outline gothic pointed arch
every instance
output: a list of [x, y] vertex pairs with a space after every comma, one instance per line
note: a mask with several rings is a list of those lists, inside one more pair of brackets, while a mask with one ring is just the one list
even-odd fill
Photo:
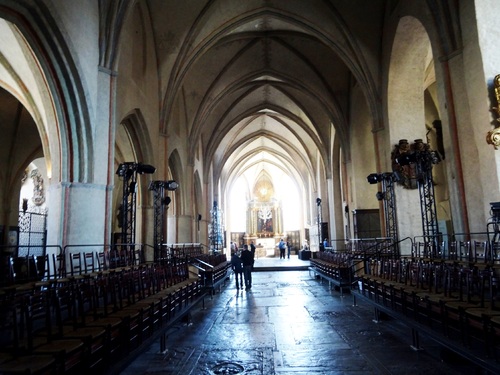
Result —
[[[168, 161], [168, 177], [178, 182], [180, 186], [185, 186], [185, 180], [182, 173], [183, 169], [181, 159], [178, 150], [174, 150], [170, 155]], [[174, 194], [173, 204], [172, 208], [170, 212], [179, 215], [183, 212], [187, 212], [186, 211], [183, 206], [184, 199], [181, 195], [181, 191], [188, 193], [185, 189], [177, 189]]]
[[[152, 152], [153, 148], [149, 134], [147, 124], [140, 110], [135, 108], [127, 114], [120, 122], [115, 133], [115, 170], [117, 170], [120, 164], [132, 162], [146, 164], [155, 167], [155, 159]], [[150, 206], [153, 198], [149, 193], [148, 188], [150, 181], [154, 178], [150, 174], [138, 175], [138, 183], [137, 198], [138, 208], [136, 218], [137, 227], [136, 234], [139, 240], [145, 235], [147, 218], [143, 208]], [[113, 212], [119, 213], [123, 195], [123, 184], [122, 179], [115, 173], [114, 178]], [[113, 232], [118, 232], [122, 229], [118, 227], [119, 221], [115, 220]]]
[[53, 17], [51, 11], [44, 2], [18, 1], [14, 2], [5, 0], [0, 0], [0, 17], [12, 23], [17, 27], [32, 51], [40, 67], [40, 71], [47, 83], [53, 101], [52, 105], [55, 110], [57, 121], [47, 126], [57, 126], [57, 131], [51, 132], [56, 137], [50, 142], [59, 145], [58, 156], [54, 163], [52, 177], [62, 181], [90, 182], [93, 178], [93, 163], [85, 162], [93, 159], [93, 145], [91, 123], [84, 89], [78, 67], [66, 42], [59, 25]]

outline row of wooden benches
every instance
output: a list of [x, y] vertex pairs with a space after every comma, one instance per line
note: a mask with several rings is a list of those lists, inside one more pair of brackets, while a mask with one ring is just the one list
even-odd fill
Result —
[[14, 257], [10, 256], [4, 256], [2, 261], [7, 272], [3, 277], [1, 286], [6, 286], [18, 283], [22, 283], [73, 276], [98, 272], [125, 267], [137, 266], [145, 263], [145, 256], [142, 248], [128, 247], [124, 246], [106, 251], [102, 250], [98, 251], [61, 251], [54, 253], [36, 256], [30, 255]]
[[334, 284], [340, 291], [343, 296], [344, 289], [350, 289], [352, 282], [352, 255], [347, 252], [317, 252], [316, 257], [310, 259], [309, 273], [313, 273], [318, 277], [327, 280], [330, 284]]
[[[500, 351], [500, 310], [498, 284], [500, 268], [494, 263], [451, 261], [440, 261], [425, 259], [395, 259], [373, 260], [365, 264], [359, 276], [360, 295], [379, 309], [407, 322], [412, 327], [416, 327], [434, 339], [485, 369], [494, 373], [500, 373], [500, 363], [496, 360]], [[418, 347], [418, 341], [413, 343]]]
[[228, 277], [228, 271], [230, 268], [230, 262], [228, 262], [226, 254], [201, 254], [190, 258], [192, 265], [197, 268], [200, 276], [200, 281], [204, 288], [209, 289], [213, 295], [217, 287], [221, 287]]
[[500, 363], [496, 359], [500, 353], [500, 292], [498, 288], [500, 276], [500, 265], [493, 262], [471, 261], [467, 258], [463, 261], [408, 257], [390, 258], [360, 258], [346, 252], [320, 254], [318, 259], [311, 259], [311, 266], [316, 273], [339, 285], [349, 286], [355, 298], [361, 298], [375, 307], [375, 319], [379, 320], [380, 312], [401, 320], [413, 329], [413, 347], [419, 347], [418, 332], [423, 332], [436, 341], [485, 369], [494, 373], [500, 373]]
[[190, 273], [187, 260], [180, 260], [173, 264], [156, 264], [117, 268], [112, 270], [76, 275], [25, 285], [10, 286], [0, 292], [0, 374], [53, 374], [94, 372], [107, 373], [129, 359], [131, 353], [139, 350], [146, 339], [161, 335], [165, 328], [187, 313], [191, 307], [203, 299], [204, 293], [197, 274]]

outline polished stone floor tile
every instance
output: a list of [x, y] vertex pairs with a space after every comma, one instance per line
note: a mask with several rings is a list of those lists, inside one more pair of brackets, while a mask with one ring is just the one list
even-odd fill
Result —
[[147, 374], [202, 375], [236, 374], [255, 375], [346, 375], [377, 374], [412, 375], [416, 374], [429, 375], [445, 374], [456, 375], [473, 373], [474, 368], [466, 363], [446, 362], [441, 359], [441, 349], [432, 342], [421, 337], [424, 351], [411, 350], [411, 330], [398, 322], [387, 319], [375, 324], [373, 320], [373, 308], [361, 303], [354, 305], [352, 296], [330, 289], [328, 285], [310, 276], [307, 271], [267, 271], [253, 273], [253, 285], [250, 291], [236, 290], [232, 276], [220, 293], [205, 299], [204, 308], [200, 305], [192, 310], [190, 323], [180, 323], [169, 329], [167, 341], [168, 351], [159, 353], [159, 342], [155, 342], [132, 362], [122, 373], [126, 375]]

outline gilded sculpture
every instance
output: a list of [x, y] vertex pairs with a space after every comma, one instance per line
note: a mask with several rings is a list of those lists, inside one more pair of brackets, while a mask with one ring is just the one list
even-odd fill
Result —
[[[500, 123], [500, 73], [494, 77], [494, 89], [496, 102], [497, 106], [492, 108], [492, 112], [493, 110], [497, 116], [496, 121]], [[488, 132], [486, 138], [487, 143], [493, 145], [496, 150], [500, 145], [500, 127], [498, 124], [496, 127]]]

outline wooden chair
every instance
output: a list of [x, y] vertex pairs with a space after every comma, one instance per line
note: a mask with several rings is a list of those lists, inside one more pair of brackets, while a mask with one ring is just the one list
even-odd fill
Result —
[[[83, 341], [85, 349], [84, 367], [91, 370], [99, 369], [103, 369], [104, 358], [108, 350], [108, 331], [106, 326], [86, 326], [86, 318], [87, 314], [85, 302], [87, 301], [84, 290], [91, 286], [86, 283], [79, 283], [73, 287], [59, 288], [54, 294], [56, 314], [57, 336], [60, 339], [77, 339]], [[92, 302], [88, 308], [92, 310]]]
[[85, 270], [82, 259], [82, 254], [79, 252], [73, 252], [75, 253], [70, 253], [69, 257], [70, 261], [70, 275], [73, 280], [80, 280], [84, 279], [85, 275]]
[[128, 353], [140, 345], [141, 341], [141, 333], [143, 329], [143, 320], [144, 312], [143, 307], [148, 309], [149, 304], [140, 303], [133, 303], [135, 297], [133, 287], [132, 277], [129, 271], [122, 271], [120, 275], [110, 287], [113, 301], [114, 301], [114, 310], [108, 316], [115, 319], [120, 319], [122, 328], [121, 335], [121, 342], [123, 353]]
[[64, 286], [70, 283], [70, 278], [68, 278], [66, 266], [66, 256], [63, 252], [62, 254], [52, 254], [52, 266], [49, 272], [49, 282], [52, 288], [56, 288], [60, 286]]
[[447, 259], [451, 261], [456, 261], [458, 258], [458, 246], [456, 241], [450, 241], [448, 247], [449, 251]]
[[22, 374], [52, 374], [56, 372], [56, 362], [54, 357], [50, 355], [44, 356], [27, 354], [25, 348], [20, 342], [20, 329], [22, 331], [20, 315], [20, 307], [15, 301], [9, 300], [2, 300], [0, 303], [0, 373], [5, 375]]
[[449, 275], [458, 279], [453, 283], [454, 287], [453, 293], [458, 297], [456, 300], [447, 302], [443, 304], [443, 320], [447, 335], [459, 334], [459, 339], [465, 343], [467, 332], [465, 322], [465, 311], [468, 309], [481, 307], [481, 303], [484, 302], [484, 285], [480, 274], [477, 269], [467, 266], [458, 266], [454, 270], [454, 272]]
[[42, 256], [37, 256], [35, 259], [36, 263], [37, 279], [37, 281], [48, 280], [50, 277], [50, 262], [48, 254], [46, 254]]
[[145, 263], [144, 259], [143, 258], [143, 253], [141, 249], [134, 249], [131, 254], [132, 259], [131, 260], [131, 265], [134, 266], [139, 266]]
[[443, 329], [443, 333], [445, 333], [443, 326], [443, 305], [448, 302], [453, 302], [458, 300], [458, 298], [451, 295], [449, 288], [449, 274], [455, 264], [444, 262], [430, 264], [429, 281], [429, 286], [428, 290], [417, 293], [419, 308], [419, 313], [422, 320], [432, 327], [439, 327]]
[[90, 251], [88, 252], [83, 253], [82, 261], [84, 265], [84, 272], [87, 274], [93, 274], [96, 270], [96, 264], [94, 254], [94, 252]]
[[84, 272], [86, 277], [94, 278], [94, 279], [102, 274], [102, 271], [100, 271], [96, 260], [97, 255], [95, 252], [92, 251], [83, 253], [82, 260], [84, 267]]
[[14, 282], [17, 284], [33, 282], [37, 280], [38, 278], [36, 263], [34, 255], [27, 255], [20, 257], [14, 257], [12, 261], [13, 262], [14, 274], [15, 277]]
[[36, 257], [37, 277], [37, 281], [35, 281], [34, 286], [35, 289], [42, 289], [51, 288], [54, 283], [54, 278], [50, 271], [50, 262], [48, 254]]
[[478, 277], [480, 278], [481, 298], [479, 305], [476, 307], [464, 309], [466, 336], [466, 341], [468, 345], [472, 345], [474, 341], [482, 342], [483, 348], [489, 356], [493, 354], [492, 348], [493, 342], [490, 342], [492, 329], [491, 324], [500, 318], [500, 307], [497, 301], [498, 297], [498, 289], [499, 277], [497, 274], [498, 270], [490, 269], [478, 270]]
[[34, 354], [50, 355], [56, 357], [56, 364], [58, 371], [65, 372], [73, 370], [84, 364], [84, 345], [82, 340], [76, 339], [68, 339], [57, 337], [53, 329], [53, 320], [50, 311], [50, 295], [51, 291], [42, 291], [27, 297], [24, 302], [23, 309], [25, 319], [26, 333], [26, 346], [29, 353]]
[[64, 253], [61, 253], [57, 254], [52, 254], [53, 266], [54, 274], [56, 279], [62, 279], [67, 278], [67, 273], [66, 254]]
[[473, 245], [472, 258], [475, 263], [480, 263], [485, 264], [488, 260], [489, 256], [488, 255], [488, 242], [486, 241], [481, 241], [473, 240]]
[[458, 258], [459, 260], [464, 262], [468, 262], [472, 261], [471, 242], [469, 241], [459, 241], [458, 246]]
[[500, 262], [500, 242], [496, 241], [492, 241], [490, 245], [491, 245], [490, 249], [490, 253], [491, 261], [496, 264], [499, 264]]
[[104, 272], [109, 270], [109, 253], [105, 251], [101, 251], [103, 252], [97, 252], [96, 254], [97, 270], [100, 272]]

